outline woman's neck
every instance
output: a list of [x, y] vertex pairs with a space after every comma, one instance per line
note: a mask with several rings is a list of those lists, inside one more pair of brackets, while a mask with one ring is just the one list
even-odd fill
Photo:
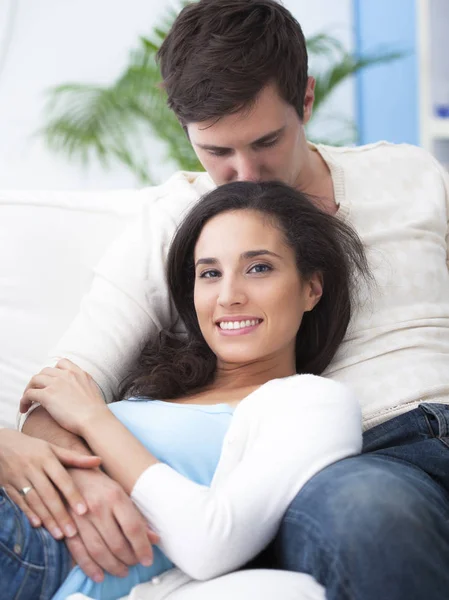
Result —
[[284, 352], [282, 356], [270, 357], [249, 363], [228, 363], [218, 360], [216, 372], [212, 383], [206, 387], [172, 401], [184, 404], [219, 404], [224, 403], [234, 406], [258, 388], [271, 380], [290, 376], [296, 374], [296, 365], [294, 357]]
[[212, 387], [224, 390], [231, 390], [244, 388], [261, 386], [271, 380], [290, 376], [296, 374], [296, 366], [294, 360], [283, 360], [267, 358], [253, 363], [241, 364], [231, 364], [218, 361], [216, 373]]

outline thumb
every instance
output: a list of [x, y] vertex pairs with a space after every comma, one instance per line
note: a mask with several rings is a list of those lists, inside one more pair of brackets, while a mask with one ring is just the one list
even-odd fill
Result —
[[101, 458], [97, 456], [86, 455], [79, 452], [74, 451], [62, 448], [58, 446], [51, 444], [52, 449], [54, 453], [60, 461], [60, 462], [66, 466], [71, 466], [81, 468], [94, 468], [99, 466], [101, 462]]

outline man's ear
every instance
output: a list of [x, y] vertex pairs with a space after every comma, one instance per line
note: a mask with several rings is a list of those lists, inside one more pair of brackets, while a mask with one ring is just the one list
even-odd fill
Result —
[[314, 77], [310, 76], [309, 75], [306, 90], [304, 100], [304, 109], [303, 124], [306, 124], [310, 119], [312, 115], [314, 101], [315, 95], [315, 84], [316, 82]]

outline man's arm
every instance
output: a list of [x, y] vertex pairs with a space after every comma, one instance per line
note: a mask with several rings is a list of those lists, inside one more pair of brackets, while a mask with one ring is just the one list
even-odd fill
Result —
[[92, 454], [86, 442], [79, 437], [64, 429], [55, 421], [45, 409], [38, 407], [29, 415], [24, 424], [22, 431], [29, 436], [41, 439], [67, 449], [74, 450], [84, 454], [90, 455]]
[[[147, 202], [143, 207], [140, 215], [110, 248], [98, 266], [91, 289], [83, 300], [80, 312], [49, 357], [49, 363], [54, 363], [57, 356], [69, 357], [93, 376], [108, 401], [113, 400], [121, 381], [156, 328], [161, 325], [157, 319], [153, 320], [149, 304], [151, 297], [148, 281], [149, 253], [148, 240], [158, 243], [151, 235], [155, 222], [150, 216], [150, 207]], [[151, 554], [145, 522], [124, 490], [104, 473], [97, 469], [86, 473], [75, 470], [70, 471], [73, 479], [84, 495], [90, 511], [83, 517], [71, 514], [81, 535], [66, 541], [72, 555], [89, 577], [98, 578], [102, 573], [100, 567], [117, 576], [126, 575], [126, 565], [136, 564], [143, 554], [147, 559]], [[83, 440], [60, 427], [43, 408], [39, 407], [30, 413], [22, 425], [23, 432], [64, 448], [73, 449], [88, 455], [91, 451]], [[160, 268], [154, 272], [154, 282], [159, 288], [159, 299], [167, 286], [160, 283], [158, 278], [164, 267], [159, 253]], [[140, 555], [136, 556], [133, 547], [139, 548]]]
[[[165, 275], [165, 260], [170, 241], [184, 211], [204, 190], [197, 191], [190, 178], [176, 176], [161, 188], [141, 192], [148, 195], [139, 217], [111, 247], [97, 268], [91, 291], [84, 297], [80, 312], [49, 358], [49, 363], [54, 364], [59, 357], [67, 358], [90, 374], [102, 391], [107, 402], [117, 396], [117, 389], [139, 355], [145, 344], [159, 329], [171, 327], [175, 319], [168, 293]], [[121, 565], [136, 562], [136, 558], [122, 531], [130, 531], [134, 539], [145, 531], [142, 518], [120, 486], [109, 479], [108, 496], [105, 503], [104, 485], [106, 475], [98, 470], [91, 473], [74, 472], [77, 485], [87, 491], [90, 499], [88, 516], [81, 518], [94, 526], [95, 532], [87, 533], [89, 527], [81, 531], [80, 520], [76, 520], [82, 539], [89, 547], [91, 556], [107, 557], [109, 549], [104, 547], [106, 539], [112, 555], [121, 557]], [[69, 448], [78, 448], [87, 453], [89, 449], [83, 441], [60, 428], [43, 409], [39, 408], [28, 416], [24, 429], [27, 433]], [[94, 577], [80, 562], [88, 556], [85, 547], [75, 556], [71, 539], [68, 544], [77, 562], [89, 576]], [[108, 571], [118, 575], [117, 570], [97, 560]], [[82, 485], [95, 477], [99, 480], [90, 485]]]
[[[127, 373], [146, 342], [157, 329], [170, 323], [163, 321], [164, 315], [170, 315], [169, 301], [163, 302], [167, 294], [164, 275], [163, 253], [157, 252], [154, 266], [149, 256], [148, 240], [159, 246], [160, 238], [154, 236], [154, 228], [159, 219], [150, 217], [150, 207], [147, 203], [143, 208], [140, 216], [111, 247], [99, 265], [91, 289], [83, 300], [80, 312], [49, 358], [49, 363], [55, 363], [54, 356], [66, 356], [90, 373], [108, 401], [114, 398], [121, 380]], [[89, 511], [83, 518], [72, 514], [80, 535], [66, 542], [75, 560], [89, 577], [97, 580], [102, 574], [100, 567], [117, 576], [126, 575], [126, 567], [151, 556], [151, 547], [148, 540], [146, 523], [122, 487], [98, 469], [88, 473], [72, 470], [72, 477], [85, 498]], [[23, 425], [23, 433], [51, 442], [56, 445], [89, 454], [90, 450], [84, 441], [59, 426], [43, 408], [39, 407], [29, 414]], [[153, 295], [148, 282], [149, 271], [158, 292]], [[148, 303], [155, 297], [154, 319]], [[161, 309], [162, 320], [159, 316], [159, 303], [164, 304], [168, 310]], [[132, 550], [138, 547], [139, 556]]]
[[[89, 373], [102, 391], [105, 400], [109, 402], [115, 399], [121, 382], [128, 374], [146, 343], [159, 328], [168, 326], [169, 322], [163, 319], [164, 310], [159, 314], [159, 299], [165, 299], [167, 287], [163, 280], [163, 265], [151, 272], [152, 284], [149, 280], [149, 255], [151, 251], [149, 239], [153, 233], [151, 223], [150, 208], [146, 203], [138, 216], [108, 250], [96, 268], [91, 287], [81, 303], [79, 312], [55, 347], [50, 350], [46, 366], [53, 366], [61, 358], [67, 358]], [[155, 307], [150, 306], [153, 302], [152, 285], [159, 287], [159, 293], [154, 301]]]

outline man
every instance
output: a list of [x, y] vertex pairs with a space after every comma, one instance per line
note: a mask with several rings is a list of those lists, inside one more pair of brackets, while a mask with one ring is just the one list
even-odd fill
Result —
[[[154, 201], [146, 208], [137, 227], [126, 234], [106, 256], [79, 315], [54, 354], [71, 359], [92, 376], [108, 401], [115, 397], [121, 381], [147, 341], [158, 329], [172, 326], [176, 320], [165, 286], [163, 260], [174, 229], [186, 208], [213, 185], [235, 180], [281, 180], [311, 195], [324, 210], [352, 223], [365, 243], [376, 284], [372, 290], [359, 289], [358, 308], [345, 341], [326, 375], [350, 385], [357, 392], [363, 409], [365, 433], [364, 454], [333, 465], [315, 476], [299, 493], [286, 514], [272, 550], [278, 567], [310, 573], [326, 587], [328, 599], [444, 599], [449, 588], [449, 287], [446, 240], [449, 190], [446, 173], [430, 156], [416, 148], [382, 143], [360, 148], [333, 148], [307, 144], [304, 129], [313, 108], [314, 82], [307, 74], [307, 55], [302, 31], [288, 11], [272, 0], [203, 0], [182, 10], [159, 54], [169, 105], [175, 111], [208, 175], [178, 174], [154, 191]], [[73, 478], [93, 509], [83, 517], [72, 513], [80, 534], [67, 540], [74, 558], [90, 575], [101, 567], [123, 574], [135, 558], [133, 550], [140, 521], [122, 491], [101, 472], [72, 469]], [[25, 421], [24, 432], [68, 448], [87, 451], [82, 441], [60, 429], [40, 407]], [[32, 490], [26, 497], [33, 503]]]

